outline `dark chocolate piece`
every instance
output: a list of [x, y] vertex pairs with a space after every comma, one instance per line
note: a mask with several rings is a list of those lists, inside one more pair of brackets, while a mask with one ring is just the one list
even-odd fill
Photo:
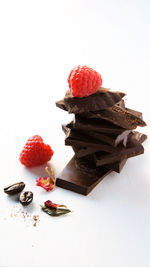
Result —
[[[88, 168], [86, 173], [86, 170], [82, 171], [76, 167], [75, 158], [74, 156], [56, 179], [56, 185], [65, 189], [69, 190], [85, 195], [89, 194], [94, 187], [107, 175], [112, 171], [103, 167], [97, 168], [97, 174], [94, 170], [89, 172], [89, 170]], [[92, 173], [95, 172], [94, 174]]]
[[64, 98], [64, 103], [69, 113], [74, 113], [74, 114], [78, 113], [94, 111], [106, 109], [106, 108], [114, 106], [117, 103], [125, 96], [125, 94], [121, 92], [112, 92], [108, 89], [100, 87], [96, 93], [89, 96], [80, 98], [76, 97], [73, 97], [72, 93], [68, 89]]
[[90, 117], [93, 118], [98, 118], [110, 121], [111, 122], [114, 124], [126, 129], [132, 130], [136, 128], [138, 126], [142, 126], [140, 127], [146, 126], [146, 123], [136, 115], [135, 116], [135, 112], [131, 112], [126, 109], [120, 107], [115, 105], [115, 106], [112, 107], [95, 113], [93, 112], [92, 111]]
[[77, 132], [77, 133], [85, 135], [91, 138], [91, 137], [95, 139], [103, 142], [112, 146], [116, 147], [119, 143], [123, 141], [124, 147], [126, 144], [126, 142], [128, 134], [132, 131], [130, 130], [128, 130], [122, 129], [122, 132], [119, 134], [111, 134], [101, 133], [93, 131], [89, 131], [81, 130], [83, 131], [79, 130], [81, 131], [73, 130], [70, 131], [72, 132]]
[[[67, 138], [78, 138], [78, 134], [79, 136], [80, 134], [89, 138], [92, 138], [93, 141], [93, 138], [98, 141], [103, 142], [112, 146], [116, 147], [120, 142], [124, 141], [124, 139], [127, 140], [127, 137], [131, 130], [127, 130], [123, 129], [121, 130], [123, 131], [118, 134], [111, 134], [105, 133], [105, 134], [93, 131], [82, 130], [72, 129], [72, 123], [69, 123], [71, 124], [65, 126], [64, 124], [62, 127], [63, 130], [67, 136]], [[125, 146], [126, 142], [126, 140], [124, 143]]]
[[56, 106], [61, 109], [67, 111], [67, 108], [65, 107], [64, 100], [60, 100], [56, 102]]
[[63, 127], [64, 132], [66, 132], [65, 145], [72, 146], [90, 147], [99, 148], [99, 150], [106, 151], [112, 153], [118, 151], [120, 151], [120, 148], [114, 147], [102, 142], [102, 141], [97, 140], [84, 134], [84, 135], [77, 132], [72, 131], [68, 128], [63, 125], [62, 127]]
[[[126, 148], [125, 149], [122, 145], [122, 148], [119, 153], [111, 153], [111, 154], [104, 152], [98, 152], [95, 154], [96, 166], [103, 166], [103, 165], [115, 162], [120, 161], [126, 158], [128, 158], [139, 155], [143, 153], [144, 153], [144, 149], [139, 140], [141, 138], [141, 134], [137, 132], [135, 134], [133, 133], [130, 134], [128, 140]], [[119, 145], [120, 146], [121, 148], [121, 145]]]
[[118, 173], [120, 173], [124, 166], [127, 161], [127, 157], [126, 159], [124, 159], [118, 162], [112, 162], [114, 163], [104, 165], [104, 167], [110, 170], [114, 171]]
[[103, 167], [108, 169], [111, 170], [115, 171], [119, 173], [125, 164], [127, 160], [128, 159], [123, 159], [122, 161], [118, 162], [116, 162], [102, 166], [97, 167], [95, 166], [94, 157], [93, 155], [88, 156], [90, 155], [87, 156], [83, 158], [79, 158], [75, 157], [76, 167], [82, 171], [83, 172], [87, 172], [87, 168], [88, 169], [90, 170], [88, 171], [92, 173], [92, 171], [96, 173], [98, 173], [99, 169]]
[[[64, 99], [57, 101], [56, 104], [57, 107], [65, 111], [68, 111], [67, 107], [65, 106]], [[125, 108], [125, 103], [123, 99], [122, 99], [117, 103], [116, 104], [116, 105], [121, 107], [124, 108]]]
[[125, 108], [125, 102], [122, 98], [120, 102], [119, 100], [118, 104], [117, 102], [116, 105], [121, 107], [124, 108]]
[[140, 112], [132, 109], [126, 108], [125, 107], [126, 110], [139, 118], [143, 120], [143, 114]]
[[72, 126], [72, 128], [80, 130], [93, 131], [97, 132], [106, 133], [118, 134], [122, 133], [125, 129], [115, 125], [112, 123], [108, 121], [101, 119], [92, 119], [84, 118], [80, 116], [76, 115], [73, 122], [66, 126], [68, 127]]
[[72, 150], [73, 149], [75, 153], [77, 158], [81, 158], [86, 156], [89, 155], [93, 154], [99, 151], [100, 149], [96, 147], [84, 147], [72, 146]]
[[[105, 167], [118, 173], [120, 173], [125, 164], [127, 160], [128, 159], [124, 159], [124, 160], [117, 162], [112, 162], [114, 163], [104, 165]], [[147, 139], [147, 136], [144, 134], [134, 131], [133, 133], [137, 141], [141, 144]]]

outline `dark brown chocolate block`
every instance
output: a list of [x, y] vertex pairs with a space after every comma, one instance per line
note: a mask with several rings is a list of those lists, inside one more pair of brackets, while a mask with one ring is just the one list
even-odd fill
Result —
[[67, 111], [67, 108], [65, 107], [64, 100], [60, 100], [56, 102], [56, 106], [61, 109]]
[[125, 108], [125, 102], [122, 98], [117, 104], [116, 102], [116, 105], [121, 107], [124, 108]]
[[98, 118], [106, 120], [111, 122], [114, 124], [126, 129], [132, 130], [136, 128], [138, 126], [142, 126], [140, 127], [146, 126], [146, 124], [139, 116], [135, 115], [135, 112], [128, 111], [128, 110], [115, 105], [115, 106], [106, 109], [98, 112], [90, 112], [92, 113], [87, 115], [91, 117], [89, 118]]
[[[95, 139], [84, 134], [84, 135], [77, 132], [72, 131], [63, 125], [63, 130], [66, 132], [65, 145], [72, 146], [93, 147], [98, 149], [104, 151], [112, 153], [118, 151], [119, 153], [120, 149], [119, 147], [119, 149], [116, 147], [111, 146], [101, 141]], [[67, 132], [68, 130], [68, 134]]]
[[86, 156], [89, 155], [93, 154], [99, 151], [100, 149], [96, 147], [84, 147], [72, 146], [72, 148], [75, 153], [77, 158], [81, 158]]
[[74, 120], [68, 124], [66, 126], [70, 128], [71, 129], [83, 130], [88, 131], [93, 131], [103, 133], [107, 133], [118, 134], [122, 133], [125, 129], [115, 125], [105, 120], [101, 119], [90, 119], [84, 118], [80, 116], [75, 116]]
[[[66, 125], [66, 128], [70, 128], [71, 129], [70, 133], [73, 132], [85, 135], [89, 137], [91, 137], [97, 140], [99, 140], [112, 146], [116, 147], [120, 142], [124, 141], [125, 138], [125, 140], [127, 139], [126, 138], [131, 131], [132, 130], [126, 130], [122, 128], [122, 132], [121, 130], [120, 133], [116, 134], [112, 133], [102, 133], [95, 131], [83, 129], [81, 130], [82, 129], [73, 128], [73, 122], [71, 126], [71, 124]], [[126, 145], [126, 141], [124, 143], [124, 145]]]
[[[116, 162], [111, 163], [109, 164], [105, 164], [105, 167], [114, 171], [118, 173], [120, 173], [127, 160], [128, 159], [124, 159], [124, 160]], [[147, 138], [148, 137], [144, 134], [134, 131], [133, 133], [136, 138], [136, 139], [141, 145]]]
[[[57, 101], [56, 104], [57, 107], [65, 111], [68, 111], [67, 107], [65, 106], [64, 99]], [[125, 108], [125, 103], [123, 99], [122, 99], [117, 103], [116, 104], [116, 105], [121, 107], [124, 108]]]
[[[65, 97], [64, 96], [64, 101], [65, 109], [67, 109], [69, 113], [75, 113], [73, 114], [79, 113], [93, 111], [102, 110], [113, 106], [121, 100], [125, 95], [124, 93], [120, 92], [112, 92], [108, 89], [100, 87], [96, 93], [89, 96], [80, 98], [76, 97], [74, 97], [70, 91], [70, 90], [67, 91]], [[64, 109], [62, 105], [63, 101], [59, 101], [55, 104], [59, 107]]]
[[103, 166], [103, 165], [112, 163], [123, 160], [123, 159], [133, 157], [141, 154], [144, 153], [144, 149], [142, 145], [140, 144], [143, 143], [138, 141], [143, 139], [143, 140], [147, 138], [147, 136], [143, 134], [136, 132], [135, 131], [135, 135], [134, 132], [129, 135], [129, 136], [126, 148], [122, 147], [122, 148], [119, 153], [112, 153], [100, 152], [95, 153], [95, 156], [96, 166]]
[[[97, 169], [97, 174], [93, 169], [91, 172], [85, 173], [83, 170], [83, 172], [79, 169], [76, 167], [75, 158], [74, 156], [58, 176], [56, 180], [56, 185], [65, 189], [66, 189], [85, 195], [89, 194], [94, 187], [107, 175], [112, 171], [105, 168], [102, 167], [98, 168]], [[94, 174], [92, 173], [95, 172]]]
[[[77, 159], [78, 157], [79, 161], [81, 157], [82, 159], [83, 157], [91, 155], [99, 151], [95, 149], [95, 152], [93, 148], [82, 148], [72, 147], [75, 153]], [[106, 168], [114, 171], [120, 173], [120, 172], [125, 164], [127, 160], [127, 158], [116, 162], [114, 162], [109, 164], [105, 164], [104, 167]], [[103, 153], [104, 155], [104, 152]]]
[[112, 162], [114, 163], [104, 165], [104, 167], [110, 170], [114, 171], [118, 173], [120, 173], [124, 166], [127, 161], [127, 159], [123, 159], [123, 160], [116, 162]]

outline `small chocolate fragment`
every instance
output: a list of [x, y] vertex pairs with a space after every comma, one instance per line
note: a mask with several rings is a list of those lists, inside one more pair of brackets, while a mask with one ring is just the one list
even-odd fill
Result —
[[56, 185], [65, 189], [73, 191], [81, 194], [86, 195], [91, 192], [92, 189], [107, 175], [112, 171], [102, 167], [98, 168], [97, 169], [97, 174], [93, 169], [94, 173], [93, 175], [92, 170], [89, 173], [89, 168], [87, 172], [83, 172], [79, 169], [76, 166], [75, 159], [75, 155], [66, 166], [57, 178], [56, 181]]
[[19, 182], [17, 183], [16, 183], [9, 185], [4, 188], [4, 192], [8, 194], [8, 195], [12, 195], [16, 194], [20, 192], [24, 189], [25, 185], [23, 182]]
[[56, 106], [64, 110], [66, 110], [70, 113], [74, 113], [75, 114], [79, 113], [86, 112], [101, 110], [111, 107], [120, 101], [125, 95], [124, 93], [120, 92], [112, 92], [108, 89], [100, 87], [96, 93], [86, 97], [81, 98], [73, 97], [69, 89], [67, 92], [64, 98], [64, 102], [63, 104], [63, 100], [56, 102]]
[[19, 200], [22, 205], [26, 206], [30, 204], [32, 202], [33, 198], [33, 193], [30, 191], [23, 191], [20, 195]]

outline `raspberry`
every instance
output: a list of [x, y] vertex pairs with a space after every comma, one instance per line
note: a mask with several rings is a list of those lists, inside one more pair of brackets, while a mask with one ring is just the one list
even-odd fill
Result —
[[44, 202], [44, 205], [49, 208], [52, 208], [56, 209], [58, 206], [58, 204], [56, 204], [49, 200], [48, 200]]
[[20, 162], [27, 167], [31, 167], [43, 164], [50, 160], [52, 157], [54, 152], [53, 151], [49, 145], [45, 144], [44, 144], [43, 140], [40, 136], [36, 135], [30, 138], [29, 138], [22, 151], [19, 158]]
[[102, 84], [102, 80], [101, 75], [91, 68], [84, 66], [79, 65], [72, 70], [69, 75], [68, 80], [69, 87], [74, 97], [78, 97], [80, 98], [88, 96], [95, 93]]

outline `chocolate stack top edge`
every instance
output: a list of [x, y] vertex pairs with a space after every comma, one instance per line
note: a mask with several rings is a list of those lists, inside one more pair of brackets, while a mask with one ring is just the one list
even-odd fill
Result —
[[56, 101], [56, 106], [64, 110], [66, 110], [70, 113], [74, 113], [74, 114], [86, 112], [95, 111], [99, 111], [113, 106], [121, 100], [125, 95], [124, 93], [116, 91], [117, 92], [110, 91], [109, 89], [101, 87], [98, 90], [95, 94], [90, 95], [86, 97], [79, 98], [75, 97], [74, 98], [69, 90], [68, 90], [65, 95], [64, 99], [57, 102]]

